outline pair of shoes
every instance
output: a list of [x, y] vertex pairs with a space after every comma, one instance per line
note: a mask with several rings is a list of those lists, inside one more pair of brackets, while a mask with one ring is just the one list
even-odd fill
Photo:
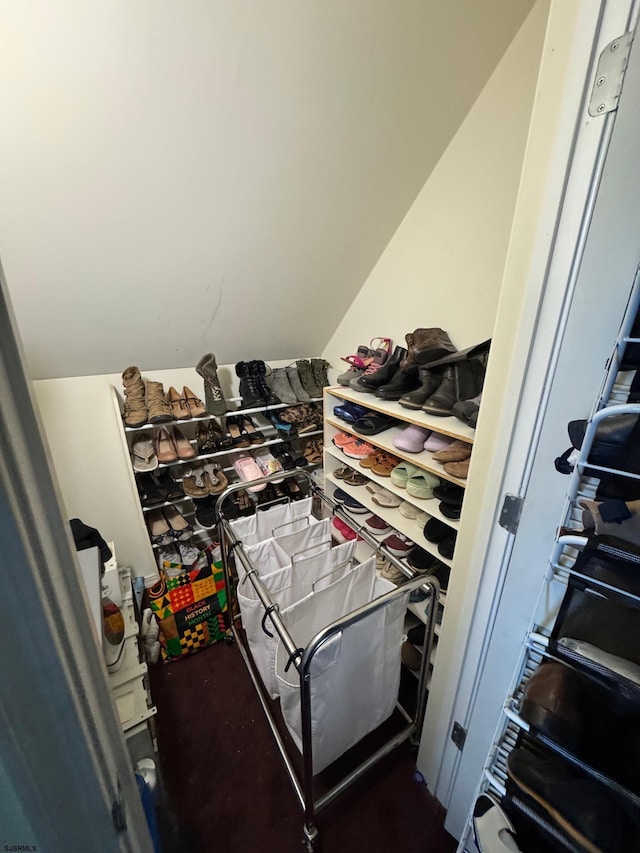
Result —
[[399, 462], [391, 472], [390, 477], [392, 483], [400, 488], [406, 488], [408, 494], [419, 499], [430, 499], [433, 495], [433, 491], [440, 483], [439, 478], [432, 474], [407, 462]]
[[182, 541], [177, 540], [169, 544], [165, 545], [159, 548], [157, 561], [160, 569], [168, 578], [176, 577], [192, 567], [200, 558], [200, 551], [194, 546], [190, 540]]
[[417, 508], [415, 505], [402, 500], [398, 507], [401, 515], [409, 519], [415, 520], [422, 529], [429, 519], [430, 515]]
[[430, 573], [431, 569], [435, 568], [439, 563], [438, 558], [420, 547], [416, 547], [411, 553], [407, 560], [408, 564], [418, 573]]
[[374, 350], [365, 345], [360, 345], [355, 355], [340, 358], [350, 365], [349, 369], [337, 377], [338, 384], [344, 386], [349, 386], [352, 380], [356, 380], [363, 375], [373, 359], [374, 355]]
[[196, 446], [199, 454], [203, 455], [215, 453], [230, 449], [233, 445], [232, 439], [227, 435], [215, 421], [210, 421], [206, 423], [199, 423], [196, 432]]
[[444, 472], [459, 479], [466, 479], [468, 475], [470, 463], [470, 457], [465, 460], [458, 462], [449, 462], [444, 464], [443, 467]]
[[375, 435], [385, 431], [395, 426], [399, 423], [396, 419], [386, 415], [370, 412], [370, 413], [357, 419], [353, 424], [354, 431], [361, 435]]
[[350, 376], [348, 383], [340, 383], [347, 384], [353, 389], [361, 392], [363, 389], [358, 383], [358, 379], [362, 378], [366, 381], [377, 373], [387, 362], [390, 355], [392, 342], [390, 338], [376, 338], [371, 341], [372, 346], [375, 341], [379, 341], [380, 345], [368, 352], [374, 354], [368, 359], [369, 363], [363, 370], [358, 370], [357, 374]]
[[309, 465], [322, 464], [324, 446], [323, 448], [323, 441], [320, 437], [319, 439], [311, 439], [307, 440], [304, 446], [303, 454], [305, 459]]
[[166, 401], [175, 420], [183, 420], [202, 417], [206, 415], [206, 410], [201, 400], [185, 385], [181, 394], [171, 385], [166, 395]]
[[206, 409], [210, 414], [218, 416], [224, 414], [227, 410], [227, 406], [222, 388], [218, 376], [216, 358], [213, 353], [207, 353], [200, 360], [196, 366], [196, 372], [204, 379], [205, 401]]
[[350, 458], [359, 460], [366, 459], [374, 450], [373, 446], [360, 439], [358, 439], [354, 436], [346, 433], [338, 433], [332, 439], [333, 443]]
[[387, 508], [394, 508], [399, 507], [402, 501], [398, 496], [376, 483], [370, 481], [365, 488], [372, 494], [372, 501], [378, 505]]
[[[282, 464], [265, 448], [252, 455], [245, 453], [238, 455], [233, 464], [234, 469], [242, 481], [249, 482], [284, 471]], [[267, 484], [262, 483], [248, 487], [248, 491], [253, 492], [263, 491]], [[283, 480], [276, 480], [275, 483], [281, 483]]]
[[391, 535], [387, 537], [382, 541], [382, 545], [393, 555], [400, 558], [409, 556], [415, 546], [412, 540], [395, 530]]
[[122, 374], [122, 379], [124, 391], [124, 413], [123, 415], [125, 426], [132, 428], [139, 428], [148, 422], [148, 415], [146, 403], [146, 398], [145, 385], [137, 366], [130, 366], [125, 369]]
[[225, 420], [225, 426], [230, 435], [234, 447], [242, 448], [265, 443], [265, 435], [256, 429], [255, 425], [249, 416], [245, 415], [238, 415], [236, 416], [227, 416]]
[[348, 524], [338, 517], [333, 517], [331, 528], [332, 537], [342, 544], [356, 540], [361, 541], [361, 538]]
[[312, 399], [321, 398], [323, 394], [323, 388], [329, 385], [327, 370], [330, 365], [326, 360], [318, 358], [313, 358], [309, 360], [303, 359], [296, 361], [296, 366], [302, 387]]
[[[222, 512], [225, 518], [231, 520], [241, 517], [249, 516], [255, 513], [255, 506], [246, 490], [242, 489], [232, 493], [222, 507]], [[217, 520], [217, 514], [215, 510], [215, 499], [207, 499], [213, 503], [203, 508], [204, 520], [210, 521], [214, 519], [210, 526], [213, 526]], [[196, 510], [196, 518], [198, 518], [198, 514]], [[205, 504], [205, 501], [200, 502]]]
[[320, 429], [323, 421], [322, 408], [312, 403], [307, 404], [301, 404], [284, 409], [279, 414], [280, 419], [295, 428], [298, 434], [302, 434]]
[[132, 443], [130, 450], [131, 460], [133, 470], [140, 473], [149, 472], [157, 469], [159, 462], [154, 447], [152, 436], [147, 433], [139, 433]]
[[216, 465], [193, 466], [183, 473], [182, 487], [185, 495], [194, 498], [202, 498], [208, 495], [217, 495], [224, 491], [228, 485], [228, 479], [220, 467]]
[[191, 459], [197, 456], [197, 451], [179, 428], [175, 426], [171, 428], [162, 427], [157, 430], [154, 436], [153, 443], [155, 452], [159, 463], [164, 464], [170, 464], [179, 460], [184, 461]]
[[148, 513], [145, 519], [152, 544], [168, 545], [175, 539], [185, 540], [189, 538], [193, 529], [184, 516], [174, 507], [168, 507], [163, 510], [155, 509]]
[[372, 515], [364, 519], [363, 528], [372, 535], [380, 537], [389, 535], [393, 528], [385, 521], [377, 515]]
[[374, 474], [381, 477], [390, 477], [392, 470], [401, 462], [398, 458], [391, 454], [385, 451], [371, 449], [373, 451], [366, 457], [360, 461], [360, 466], [366, 470], [370, 470]]
[[293, 448], [289, 445], [285, 443], [271, 446], [271, 451], [275, 457], [279, 460], [282, 466], [285, 471], [294, 470], [298, 465], [297, 461], [292, 454]]
[[281, 400], [271, 389], [266, 381], [267, 371], [267, 366], [264, 361], [254, 360], [248, 362], [242, 361], [235, 364], [235, 371], [240, 380], [239, 388], [241, 399], [241, 408], [258, 408], [262, 406], [271, 406], [280, 404]]
[[333, 408], [334, 415], [348, 423], [352, 424], [356, 423], [359, 419], [372, 413], [365, 407], [350, 402], [346, 402]]
[[394, 447], [405, 452], [412, 453], [419, 453], [423, 451], [425, 442], [429, 436], [431, 431], [422, 427], [412, 424], [408, 424], [393, 440]]
[[[407, 579], [408, 576], [391, 564], [389, 561], [382, 559], [383, 564], [379, 570], [380, 576], [395, 583], [401, 582]], [[376, 562], [376, 568], [378, 568], [378, 564]]]
[[[285, 368], [278, 368], [273, 370], [273, 378], [272, 385], [273, 393], [284, 403], [292, 405], [298, 402], [307, 403], [311, 401], [312, 395], [310, 395], [303, 385], [296, 365], [290, 365]], [[314, 385], [312, 389], [315, 393], [316, 389]]]
[[451, 414], [468, 425], [470, 427], [476, 429], [482, 394], [478, 394], [477, 396], [471, 399], [456, 402], [452, 407]]
[[433, 497], [440, 500], [439, 507], [441, 513], [446, 517], [454, 520], [460, 518], [465, 489], [460, 486], [443, 481], [440, 485], [433, 489]]
[[155, 473], [146, 473], [142, 474], [136, 479], [136, 483], [142, 507], [152, 508], [166, 502], [180, 499], [183, 494], [181, 487], [175, 480], [169, 471], [166, 470]]

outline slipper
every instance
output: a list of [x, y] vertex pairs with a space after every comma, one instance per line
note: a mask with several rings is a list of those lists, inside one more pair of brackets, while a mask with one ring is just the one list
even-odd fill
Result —
[[390, 477], [391, 473], [399, 463], [399, 459], [387, 453], [383, 458], [376, 462], [371, 469], [372, 473], [382, 477]]
[[520, 849], [515, 839], [516, 834], [513, 826], [495, 799], [487, 793], [478, 796], [473, 811], [473, 827], [476, 845], [482, 853], [519, 853]]
[[414, 520], [423, 528], [431, 516], [421, 510], [417, 507], [403, 500], [399, 507], [400, 514], [406, 518]]
[[377, 505], [388, 508], [395, 508], [399, 506], [401, 502], [400, 498], [382, 487], [381, 487], [372, 495], [372, 501]]
[[[245, 482], [249, 482], [263, 477], [263, 473], [257, 461], [251, 456], [243, 454], [238, 457], [233, 463], [233, 467], [241, 480]], [[266, 486], [265, 482], [257, 485], [248, 487], [248, 491], [255, 492], [262, 491]]]
[[151, 436], [146, 433], [141, 433], [134, 441], [131, 448], [131, 455], [133, 470], [139, 472], [148, 472], [157, 469], [159, 462], [152, 443]]
[[[265, 448], [259, 451], [254, 454], [256, 460], [262, 472], [262, 476], [268, 476], [276, 473], [285, 472], [282, 463], [273, 456], [268, 449]], [[274, 483], [282, 483], [284, 478], [272, 481]]]
[[421, 469], [410, 463], [406, 462], [402, 462], [396, 466], [391, 473], [391, 482], [395, 485], [401, 488], [406, 488], [407, 480], [420, 473]]
[[364, 435], [376, 435], [396, 425], [398, 422], [397, 420], [388, 416], [380, 414], [380, 415], [373, 414], [367, 416], [361, 417], [352, 424], [353, 428], [355, 432]]
[[433, 497], [433, 489], [439, 485], [440, 481], [438, 477], [422, 470], [421, 472], [408, 479], [406, 485], [407, 493], [413, 497], [420, 499], [428, 499]]
[[454, 438], [440, 434], [436, 432], [432, 432], [430, 436], [426, 440], [424, 444], [424, 449], [432, 452], [436, 452], [445, 449], [454, 442]]
[[424, 448], [424, 444], [430, 434], [429, 430], [418, 426], [414, 424], [409, 424], [401, 433], [394, 438], [393, 445], [398, 449], [411, 453], [420, 453]]

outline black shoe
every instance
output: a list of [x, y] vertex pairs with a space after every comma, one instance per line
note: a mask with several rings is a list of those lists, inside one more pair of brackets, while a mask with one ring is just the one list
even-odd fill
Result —
[[266, 380], [267, 367], [264, 361], [255, 360], [248, 363], [250, 372], [254, 377], [258, 394], [260, 397], [263, 405], [270, 406], [277, 405], [283, 402], [273, 393]]
[[236, 374], [240, 379], [239, 389], [241, 398], [241, 408], [245, 409], [250, 408], [258, 408], [263, 405], [263, 399], [260, 392], [257, 381], [257, 377], [251, 368], [252, 362], [246, 362], [242, 361], [235, 364], [235, 370]]
[[401, 361], [407, 356], [408, 352], [404, 347], [396, 346], [391, 356], [379, 370], [372, 374], [360, 377], [357, 383], [359, 390], [366, 391], [374, 391], [392, 379]]
[[435, 393], [441, 384], [443, 377], [442, 371], [432, 370], [427, 367], [419, 367], [418, 376], [421, 383], [420, 387], [413, 391], [403, 395], [399, 401], [400, 405], [406, 408], [420, 410], [427, 399]]
[[422, 624], [414, 627], [408, 630], [407, 635], [407, 640], [412, 644], [418, 646], [423, 646], [426, 632], [426, 624]]
[[459, 507], [461, 506], [464, 498], [465, 489], [455, 484], [442, 481], [439, 485], [434, 488], [433, 493], [434, 497], [446, 504]]
[[447, 416], [451, 415], [453, 405], [458, 401], [456, 381], [456, 368], [453, 366], [446, 367], [442, 376], [442, 380], [437, 390], [423, 402], [422, 410], [429, 414], [437, 416]]
[[439, 562], [437, 558], [422, 548], [416, 547], [407, 559], [407, 563], [414, 569], [419, 572], [429, 572], [430, 569], [436, 566]]
[[285, 470], [292, 470], [297, 467], [296, 462], [290, 452], [289, 447], [285, 444], [271, 446], [271, 451], [276, 458], [280, 461]]
[[218, 520], [216, 509], [216, 497], [210, 496], [200, 499], [194, 500], [195, 512], [195, 520], [198, 526], [206, 529], [210, 529], [214, 527]]
[[167, 500], [166, 493], [160, 489], [157, 482], [149, 472], [136, 477], [136, 483], [140, 500], [143, 507], [155, 507], [160, 505]]
[[434, 518], [430, 518], [428, 522], [425, 524], [423, 532], [425, 538], [429, 541], [435, 543], [440, 543], [450, 536], [452, 532], [452, 528], [438, 519]]
[[181, 486], [177, 483], [172, 475], [167, 469], [156, 473], [154, 476], [161, 492], [164, 493], [166, 501], [175, 501], [185, 496]]
[[447, 559], [452, 559], [454, 555], [454, 552], [457, 536], [456, 532], [454, 531], [438, 545], [438, 551], [441, 556]]
[[439, 508], [440, 512], [446, 517], [452, 520], [456, 520], [460, 518], [461, 514], [461, 506], [454, 506], [440, 501]]
[[398, 367], [391, 381], [377, 388], [375, 392], [375, 396], [385, 400], [397, 400], [404, 395], [420, 387], [420, 382], [417, 371], [413, 372], [408, 372]]

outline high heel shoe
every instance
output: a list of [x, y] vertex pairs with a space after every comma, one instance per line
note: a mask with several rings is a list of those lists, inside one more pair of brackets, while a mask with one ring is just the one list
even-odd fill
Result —
[[161, 427], [156, 432], [153, 439], [153, 445], [158, 461], [163, 464], [169, 464], [178, 460], [178, 453], [172, 437], [166, 427]]
[[189, 419], [192, 417], [186, 398], [178, 393], [176, 389], [172, 386], [169, 389], [166, 395], [166, 400], [172, 414], [176, 420], [184, 420]]
[[240, 427], [241, 433], [247, 435], [251, 444], [263, 444], [265, 441], [265, 437], [262, 432], [258, 431], [250, 417], [246, 415], [239, 415], [237, 419]]
[[231, 437], [234, 447], [239, 448], [245, 448], [251, 446], [251, 440], [247, 432], [242, 429], [242, 421], [240, 417], [227, 417], [225, 421], [225, 426]]
[[206, 409], [201, 399], [192, 391], [187, 386], [183, 386], [183, 397], [185, 400], [191, 417], [195, 418], [204, 417], [207, 413]]
[[193, 458], [197, 456], [197, 452], [190, 442], [181, 431], [178, 427], [172, 427], [172, 438], [178, 459], [185, 461]]

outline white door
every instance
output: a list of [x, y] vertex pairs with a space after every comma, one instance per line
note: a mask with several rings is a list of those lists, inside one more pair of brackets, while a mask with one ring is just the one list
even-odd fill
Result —
[[[640, 256], [640, 174], [635, 162], [640, 145], [640, 46], [632, 50], [618, 109], [589, 115], [588, 103], [596, 70], [591, 65], [558, 222], [550, 221], [547, 226], [554, 232], [547, 258], [540, 301], [533, 309], [538, 315], [520, 395], [514, 399], [515, 420], [506, 466], [499, 474], [500, 499], [494, 508], [487, 548], [483, 555], [483, 573], [466, 644], [461, 677], [455, 685], [440, 762], [429, 780], [432, 790], [448, 809], [446, 828], [456, 837], [460, 837], [483, 768], [546, 568], [564, 503], [568, 479], [554, 470], [554, 460], [568, 445], [567, 422], [588, 416], [596, 397], [627, 302]], [[595, 33], [598, 55], [604, 44], [631, 27], [630, 4], [605, 3]], [[515, 535], [498, 526], [502, 500], [509, 493], [523, 498], [521, 515]], [[456, 721], [466, 736], [462, 751], [449, 739]]]

